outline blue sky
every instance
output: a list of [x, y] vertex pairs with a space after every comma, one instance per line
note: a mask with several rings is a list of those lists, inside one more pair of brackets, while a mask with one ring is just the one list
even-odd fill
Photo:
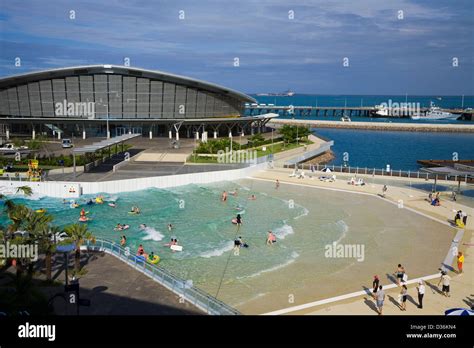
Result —
[[[74, 1], [44, 0], [30, 1], [0, 0], [0, 77], [44, 69], [68, 66], [95, 64], [123, 64], [124, 57], [130, 58], [131, 66], [165, 71], [206, 80], [249, 93], [258, 92], [278, 92], [290, 88], [298, 93], [339, 94], [369, 94], [474, 95], [474, 0], [329, 0], [295, 1], [268, 0], [198, 1], [90, 0]], [[21, 67], [15, 67], [15, 57], [21, 58]], [[349, 58], [349, 67], [343, 67], [343, 57]], [[451, 66], [453, 57], [458, 59], [458, 67]], [[234, 58], [239, 58], [239, 67], [234, 66]], [[70, 11], [75, 11], [75, 19], [70, 19]], [[289, 19], [289, 11], [294, 11], [294, 19]], [[184, 19], [179, 19], [180, 11], [184, 11]], [[403, 11], [403, 19], [399, 19], [399, 11]]]

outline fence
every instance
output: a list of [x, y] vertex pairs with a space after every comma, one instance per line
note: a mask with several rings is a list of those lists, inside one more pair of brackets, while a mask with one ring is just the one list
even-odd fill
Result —
[[363, 167], [355, 167], [339, 165], [340, 166], [332, 165], [310, 164], [296, 164], [284, 162], [275, 162], [273, 166], [284, 168], [295, 168], [312, 171], [320, 171], [326, 168], [330, 169], [332, 172], [361, 175], [368, 175], [388, 177], [412, 178], [429, 180], [431, 179], [451, 181], [463, 181], [466, 183], [474, 183], [474, 178], [469, 174], [462, 176], [458, 175], [454, 176], [439, 174], [429, 173], [421, 171], [415, 171], [391, 170]]
[[214, 297], [188, 283], [187, 281], [176, 276], [164, 269], [156, 265], [145, 262], [136, 256], [131, 254], [129, 250], [125, 249], [113, 242], [105, 240], [97, 239], [94, 245], [89, 240], [86, 244], [88, 250], [93, 251], [102, 251], [116, 257], [160, 284], [203, 311], [211, 315], [239, 315], [240, 312]]

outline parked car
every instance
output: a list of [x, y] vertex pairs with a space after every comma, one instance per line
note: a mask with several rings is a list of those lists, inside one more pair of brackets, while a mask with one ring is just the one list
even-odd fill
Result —
[[72, 143], [71, 139], [63, 139], [62, 142], [62, 148], [69, 148], [73, 147], [73, 143]]

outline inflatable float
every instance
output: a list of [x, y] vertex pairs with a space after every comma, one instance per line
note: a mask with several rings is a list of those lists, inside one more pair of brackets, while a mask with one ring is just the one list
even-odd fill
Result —
[[183, 246], [177, 245], [171, 245], [170, 248], [171, 250], [176, 251], [181, 251], [183, 250]]
[[36, 210], [36, 213], [44, 213], [48, 210], [44, 209], [40, 209]]
[[87, 222], [91, 220], [91, 219], [85, 216], [80, 216], [82, 217], [79, 217], [78, 221], [81, 222]]
[[102, 198], [100, 197], [96, 197], [95, 200], [96, 203], [99, 204], [103, 204], [104, 202]]
[[463, 222], [461, 222], [463, 221], [459, 219], [455, 221], [457, 222], [455, 223], [457, 227], [464, 228], [465, 226]]
[[155, 264], [156, 264], [160, 261], [160, 257], [158, 255], [154, 255], [153, 259], [148, 258], [146, 259], [148, 263]]

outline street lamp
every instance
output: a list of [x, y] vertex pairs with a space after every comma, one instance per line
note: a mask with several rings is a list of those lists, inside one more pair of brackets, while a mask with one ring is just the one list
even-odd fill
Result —
[[107, 135], [107, 139], [110, 139], [109, 121], [109, 108], [108, 104], [106, 104], [102, 103], [102, 99], [100, 99], [100, 103], [99, 101], [98, 105], [102, 105], [102, 106], [106, 107], [106, 119]]

